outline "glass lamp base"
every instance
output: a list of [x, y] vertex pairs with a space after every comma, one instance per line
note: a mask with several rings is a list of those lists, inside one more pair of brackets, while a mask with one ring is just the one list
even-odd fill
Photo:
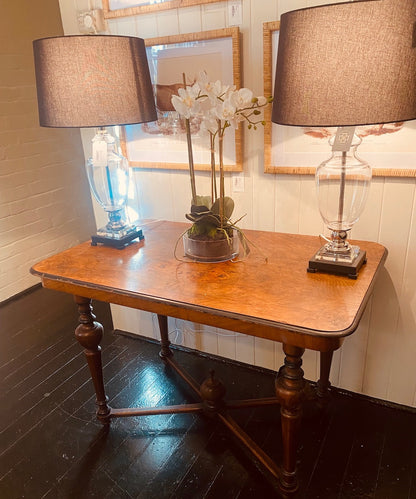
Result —
[[130, 226], [128, 230], [124, 229], [118, 232], [116, 231], [113, 232], [107, 231], [105, 227], [97, 231], [97, 234], [91, 237], [91, 245], [94, 246], [101, 244], [119, 249], [123, 249], [130, 244], [136, 239], [143, 240], [144, 236], [142, 230], [134, 226]]
[[350, 246], [350, 251], [342, 253], [329, 252], [325, 245], [310, 259], [307, 271], [312, 273], [319, 272], [331, 273], [332, 274], [344, 275], [352, 279], [357, 279], [359, 270], [366, 261], [366, 252], [362, 250], [357, 246]]
[[359, 254], [360, 249], [358, 246], [350, 245], [345, 239], [341, 240], [333, 239], [325, 245], [316, 253], [315, 258], [318, 260], [341, 263], [345, 263], [352, 264], [356, 259]]

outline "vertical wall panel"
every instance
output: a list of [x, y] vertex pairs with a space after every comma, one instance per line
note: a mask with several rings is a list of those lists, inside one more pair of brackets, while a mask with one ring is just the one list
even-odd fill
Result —
[[59, 4], [62, 22], [65, 35], [74, 34], [78, 34], [79, 30], [76, 14], [77, 10], [82, 10], [82, 6], [78, 6], [76, 0], [59, 0]]
[[306, 379], [317, 380], [318, 364], [318, 359], [319, 355], [317, 352], [310, 350], [305, 350], [303, 357], [303, 363], [302, 367], [304, 371]]
[[371, 308], [371, 302], [370, 302], [355, 333], [345, 339], [344, 343], [340, 351], [339, 383], [346, 389], [357, 392], [361, 392], [363, 386], [365, 365], [367, 354], [370, 316]]
[[252, 365], [255, 363], [254, 346], [255, 338], [247, 335], [239, 334], [236, 338], [236, 357], [239, 361], [247, 363]]
[[317, 200], [315, 182], [314, 176], [301, 176], [300, 193], [300, 198], [302, 201], [300, 205], [299, 232], [302, 234], [319, 235], [324, 230], [324, 225], [320, 216]]
[[179, 15], [177, 9], [171, 9], [173, 10], [161, 11], [160, 13], [156, 14], [157, 18], [157, 36], [162, 37], [160, 36], [165, 36], [179, 34]]
[[[333, 357], [331, 369], [330, 378], [331, 383], [335, 386], [343, 386], [341, 385], [340, 385], [341, 363], [341, 354], [343, 346], [342, 347], [334, 352]], [[348, 339], [344, 340], [348, 342]]]
[[179, 17], [179, 32], [182, 34], [202, 31], [202, 23], [201, 6], [194, 6], [196, 7], [184, 9], [184, 11]]
[[368, 198], [365, 209], [358, 222], [356, 223], [351, 232], [351, 237], [354, 239], [375, 241], [379, 241], [381, 219], [381, 215], [383, 204], [384, 190], [385, 182], [383, 177], [374, 177], [372, 181]]
[[137, 32], [136, 17], [123, 17], [116, 20], [116, 21], [112, 26], [112, 34], [115, 34], [129, 36], [138, 36]]
[[75, 6], [78, 12], [79, 11], [85, 11], [90, 9], [91, 4], [90, 0], [71, 0], [72, 2]]
[[117, 329], [152, 338], [155, 338], [156, 332], [154, 326], [154, 321], [151, 313], [138, 310], [111, 304], [111, 308], [114, 326]]
[[[345, 3], [345, 0], [330, 0], [332, 1], [324, 0], [307, 0], [306, 2], [307, 6], [306, 4], [307, 7], [312, 7], [321, 5], [325, 5], [329, 3]], [[293, 9], [293, 7], [290, 8]], [[355, 0], [350, 0], [353, 1]]]
[[[404, 272], [404, 268], [413, 207], [414, 185], [414, 180], [389, 179], [385, 184], [380, 226], [380, 240], [389, 250], [389, 254], [386, 264], [386, 269], [374, 294], [373, 308], [371, 318], [368, 354], [366, 368], [364, 389], [369, 391], [377, 397], [387, 398], [390, 381], [392, 374], [394, 355], [402, 335], [398, 328], [400, 308], [400, 297]], [[382, 369], [380, 363], [380, 358], [384, 359]]]
[[[252, 175], [252, 199], [253, 227], [262, 230], [274, 230], [275, 222], [275, 212], [273, 208], [276, 199], [275, 184], [274, 179], [264, 173], [264, 166], [263, 129], [256, 132], [246, 133], [247, 147], [246, 145], [247, 169]], [[263, 49], [262, 32], [263, 22], [277, 20], [277, 3], [269, 0], [260, 2], [252, 0], [249, 2], [243, 2], [243, 9], [250, 8], [250, 20], [244, 16], [245, 23], [243, 35], [244, 55], [244, 86], [251, 88], [256, 95], [263, 95]]]
[[[191, 207], [191, 195], [189, 174], [186, 170], [181, 172], [176, 172], [170, 176], [171, 184], [171, 190], [174, 202], [172, 203], [171, 212], [164, 215], [164, 218], [169, 218], [170, 220], [181, 221], [181, 222], [185, 221], [184, 214], [189, 212]], [[197, 176], [197, 192], [203, 194], [207, 193], [208, 195], [210, 189], [209, 182]], [[140, 174], [139, 170], [136, 175], [137, 176], [141, 175]]]
[[386, 264], [393, 281], [396, 289], [400, 292], [402, 282], [404, 274], [404, 268], [413, 207], [413, 200], [415, 185], [414, 179], [391, 179], [385, 184], [381, 216], [379, 241], [388, 247], [389, 253], [389, 257]]
[[157, 36], [157, 18], [153, 15], [145, 14], [147, 15], [136, 16], [137, 36], [144, 39], [149, 38], [153, 38], [151, 37]]
[[288, 11], [289, 11], [302, 8], [307, 7], [307, 0], [278, 0], [278, 12], [279, 16]]
[[183, 336], [183, 341], [178, 341], [175, 343], [183, 345], [188, 348], [194, 349], [198, 349], [201, 343], [199, 340], [201, 336], [199, 330], [199, 325], [185, 321], [180, 321], [176, 320], [176, 328], [175, 328], [178, 332], [182, 332]]
[[300, 189], [301, 185], [300, 180], [300, 176], [296, 175], [276, 175], [275, 181], [276, 189], [274, 206], [276, 223], [274, 228], [277, 232], [298, 233], [299, 231], [300, 203]]
[[170, 180], [171, 173], [158, 170], [137, 170], [134, 174], [134, 176], [138, 190], [138, 195], [141, 208], [141, 214], [143, 218], [171, 219], [175, 198], [172, 194], [172, 186]]
[[221, 356], [236, 360], [236, 339], [237, 335], [236, 333], [218, 328], [217, 331], [218, 337], [217, 342], [218, 340], [218, 354]]
[[279, 369], [284, 363], [285, 356], [283, 350], [283, 345], [279, 343], [277, 343], [276, 342], [274, 351], [275, 361], [274, 359], [275, 370], [278, 371]]
[[392, 363], [392, 353], [395, 347], [396, 328], [397, 324], [399, 309], [398, 297], [391, 278], [387, 270], [385, 268], [379, 277], [378, 284], [374, 292], [370, 323], [369, 337], [363, 387], [363, 391], [379, 398], [386, 399], [389, 382]]
[[254, 363], [255, 365], [269, 369], [275, 369], [274, 342], [266, 339], [260, 338], [255, 338], [254, 345]]
[[226, 2], [207, 4], [201, 6], [202, 26], [202, 30], [205, 31], [214, 29], [218, 29], [226, 27]]
[[217, 329], [213, 327], [204, 325], [195, 325], [198, 331], [198, 336], [197, 345], [199, 350], [216, 355], [218, 355], [218, 338]]
[[[409, 238], [405, 263], [404, 274], [401, 287], [399, 300], [400, 308], [394, 349], [387, 396], [389, 399], [402, 404], [408, 404], [413, 399], [413, 395], [416, 389], [416, 371], [415, 364], [416, 342], [416, 305], [415, 286], [416, 266], [416, 240], [415, 197], [414, 195], [412, 213], [412, 222], [409, 234]], [[404, 377], [407, 370], [408, 377]]]
[[277, 196], [275, 180], [273, 178], [269, 179], [263, 172], [256, 171], [253, 173], [252, 190], [252, 212], [253, 228], [260, 230], [273, 231], [276, 224], [276, 212], [274, 208]]

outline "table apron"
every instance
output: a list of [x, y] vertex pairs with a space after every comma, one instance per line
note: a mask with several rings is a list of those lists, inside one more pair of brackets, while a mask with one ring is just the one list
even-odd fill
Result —
[[251, 336], [262, 338], [307, 349], [323, 352], [333, 351], [340, 348], [346, 335], [339, 334], [321, 333], [314, 331], [298, 331], [256, 320], [248, 316], [235, 316], [222, 314], [221, 311], [208, 310], [187, 304], [159, 301], [155, 298], [123, 295], [115, 291], [96, 288], [62, 280], [52, 279], [42, 275], [42, 285], [47, 288], [68, 293], [74, 295], [120, 305], [153, 313], [237, 332]]

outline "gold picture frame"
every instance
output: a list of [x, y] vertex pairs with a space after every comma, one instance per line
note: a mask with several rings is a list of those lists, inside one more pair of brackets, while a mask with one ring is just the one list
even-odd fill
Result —
[[[240, 33], [238, 27], [146, 39], [145, 41], [152, 80], [155, 87], [157, 108], [161, 111], [159, 121], [148, 124], [121, 126], [120, 140], [123, 153], [133, 168], [185, 170], [189, 168], [186, 137], [185, 131], [178, 124], [176, 111], [168, 111], [171, 96], [174, 88], [183, 85], [182, 73], [186, 74], [187, 80], [191, 85], [200, 71], [206, 70], [210, 79], [214, 81], [219, 79], [225, 84], [241, 87], [240, 44]], [[239, 172], [243, 170], [242, 160], [243, 152], [243, 126], [234, 130], [230, 128], [225, 135], [224, 144], [224, 171]], [[209, 137], [200, 132], [196, 122], [193, 142], [195, 170], [210, 171], [210, 150]]]
[[[324, 129], [320, 137], [317, 129], [306, 130], [299, 127], [293, 127], [277, 125], [271, 122], [271, 108], [265, 108], [264, 151], [264, 173], [307, 175], [315, 174], [316, 166], [329, 157], [329, 149], [326, 136], [323, 138], [323, 132], [328, 133], [330, 129]], [[373, 176], [404, 177], [416, 177], [416, 170], [414, 166], [416, 162], [416, 121], [411, 122], [359, 127], [358, 135], [367, 136], [360, 147], [360, 154], [372, 167]], [[264, 95], [273, 95], [274, 76], [277, 53], [277, 41], [280, 25], [279, 21], [263, 23], [263, 41]], [[399, 163], [400, 168], [391, 168], [391, 166]]]
[[[184, 7], [188, 7], [219, 2], [223, 0], [162, 0], [156, 4], [149, 4], [137, 5], [141, 1], [133, 0], [129, 1], [124, 0], [125, 7], [119, 8], [112, 8], [111, 0], [102, 0], [104, 19], [111, 19], [152, 13], [156, 13], [161, 11]], [[132, 5], [129, 8], [128, 4]]]

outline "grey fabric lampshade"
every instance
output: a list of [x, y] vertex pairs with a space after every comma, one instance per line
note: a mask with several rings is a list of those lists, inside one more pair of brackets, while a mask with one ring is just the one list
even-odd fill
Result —
[[156, 120], [156, 112], [144, 41], [140, 38], [119, 36], [95, 35], [82, 35], [39, 39], [33, 41], [40, 125], [48, 127], [96, 127], [147, 122]]
[[342, 126], [384, 123], [416, 119], [416, 0], [367, 0], [313, 7], [285, 13], [281, 17], [272, 121], [279, 124], [302, 126]]

